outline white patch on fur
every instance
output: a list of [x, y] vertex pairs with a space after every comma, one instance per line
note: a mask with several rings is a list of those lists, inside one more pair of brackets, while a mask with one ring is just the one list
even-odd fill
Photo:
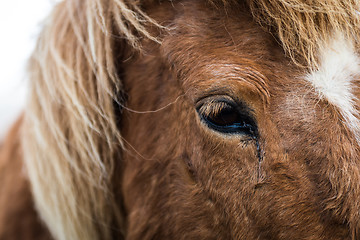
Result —
[[310, 72], [310, 74], [306, 76], [306, 79], [311, 82], [319, 94], [321, 99], [325, 99], [334, 106], [336, 106], [344, 119], [347, 126], [354, 134], [358, 142], [360, 143], [360, 125], [359, 114], [355, 108], [355, 104], [357, 99], [352, 90], [357, 86], [353, 83], [360, 74], [360, 59], [355, 50], [352, 42], [343, 38], [338, 36], [332, 39], [320, 49], [320, 64], [317, 70]]

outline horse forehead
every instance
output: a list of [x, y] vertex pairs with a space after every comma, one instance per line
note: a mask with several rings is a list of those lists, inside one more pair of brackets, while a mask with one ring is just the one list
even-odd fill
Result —
[[[162, 55], [179, 74], [182, 80], [188, 80], [187, 83], [192, 84], [197, 84], [200, 80], [205, 87], [207, 81], [226, 79], [251, 80], [266, 81], [267, 76], [276, 74], [281, 75], [297, 72], [298, 71], [291, 71], [295, 68], [288, 58], [283, 54], [283, 50], [271, 34], [265, 31], [259, 25], [255, 24], [252, 18], [247, 14], [239, 14], [221, 13], [221, 11], [212, 11], [208, 9], [192, 7], [192, 10], [181, 15], [172, 22], [172, 30], [170, 34], [165, 37], [161, 49]], [[226, 84], [225, 80], [222, 84]]]
[[228, 59], [235, 55], [239, 56], [257, 58], [259, 59], [265, 55], [273, 54], [272, 51], [276, 50], [282, 53], [283, 51], [271, 34], [266, 31], [257, 24], [249, 14], [247, 9], [239, 9], [236, 11], [226, 11], [223, 9], [213, 9], [205, 6], [198, 2], [184, 2], [180, 7], [176, 6], [172, 13], [177, 17], [160, 18], [160, 22], [169, 22], [170, 33], [165, 37], [162, 48], [168, 53], [175, 58], [181, 58], [185, 60], [191, 57], [190, 61], [199, 60], [207, 60], [210, 58], [217, 58]]

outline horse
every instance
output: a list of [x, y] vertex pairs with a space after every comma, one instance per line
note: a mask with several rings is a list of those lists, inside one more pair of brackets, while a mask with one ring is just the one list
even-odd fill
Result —
[[30, 86], [26, 107], [3, 143], [0, 152], [0, 239], [150, 239], [318, 239], [360, 239], [360, 97], [359, 14], [359, 4], [354, 0], [321, 0], [317, 1], [295, 0], [181, 0], [175, 1], [155, 0], [64, 0], [58, 4], [45, 22], [36, 47], [29, 61], [28, 71]]

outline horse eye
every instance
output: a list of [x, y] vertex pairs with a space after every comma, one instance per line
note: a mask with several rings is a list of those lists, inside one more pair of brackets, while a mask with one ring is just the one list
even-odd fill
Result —
[[197, 110], [202, 121], [210, 128], [214, 130], [222, 133], [245, 134], [255, 137], [257, 131], [255, 121], [244, 111], [242, 111], [244, 107], [243, 106], [239, 106], [235, 103], [229, 103], [229, 101], [211, 101], [201, 105]]

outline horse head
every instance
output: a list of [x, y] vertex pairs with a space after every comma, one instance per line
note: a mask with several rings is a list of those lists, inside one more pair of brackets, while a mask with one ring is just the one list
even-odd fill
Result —
[[353, 1], [320, 1], [311, 4], [301, 0], [193, 1], [178, 1], [66, 0], [58, 5], [47, 21], [29, 65], [31, 81], [30, 99], [24, 115], [24, 154], [37, 210], [56, 239], [105, 239], [116, 238], [137, 239], [356, 239], [360, 237], [360, 158], [359, 87], [360, 59], [357, 52], [358, 38], [357, 2]]

